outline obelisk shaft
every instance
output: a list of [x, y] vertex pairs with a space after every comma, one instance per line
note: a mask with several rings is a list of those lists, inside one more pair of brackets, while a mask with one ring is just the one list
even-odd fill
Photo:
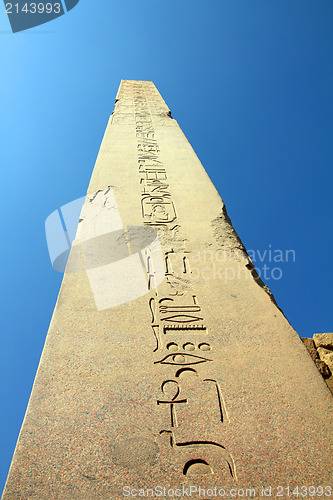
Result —
[[272, 496], [290, 486], [328, 486], [332, 478], [332, 397], [298, 336], [275, 304], [271, 294], [261, 281], [256, 279], [252, 264], [226, 213], [224, 204], [190, 145], [152, 82], [122, 81], [91, 180], [75, 244], [83, 272], [71, 272], [70, 263], [65, 274], [2, 500], [119, 499], [150, 490], [158, 497], [159, 489], [187, 491], [189, 487], [222, 490], [254, 489], [253, 499], [262, 497], [262, 488], [272, 487]]

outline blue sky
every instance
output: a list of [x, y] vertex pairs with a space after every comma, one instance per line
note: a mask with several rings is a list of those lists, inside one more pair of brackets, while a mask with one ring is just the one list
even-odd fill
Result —
[[[333, 82], [333, 4], [330, 0], [122, 0], [81, 0], [71, 12], [45, 25], [12, 35], [4, 6], [0, 4], [1, 116], [1, 218], [2, 238], [1, 335], [0, 490], [4, 483], [26, 407], [62, 277], [50, 265], [44, 233], [44, 221], [56, 208], [85, 194], [108, 118], [113, 109], [115, 95], [121, 79], [153, 80], [199, 157], [226, 204], [229, 215], [245, 246], [256, 253], [259, 271], [265, 263], [270, 269], [266, 282], [289, 321], [300, 335], [309, 337], [318, 332], [332, 331], [332, 272]], [[270, 250], [295, 250], [295, 262], [260, 262], [258, 254]], [[277, 265], [282, 271], [281, 279], [273, 279], [270, 273]]]

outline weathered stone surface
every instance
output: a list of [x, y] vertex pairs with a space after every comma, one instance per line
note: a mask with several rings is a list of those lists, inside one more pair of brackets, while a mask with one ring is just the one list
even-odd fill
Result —
[[[262, 498], [262, 488], [272, 487], [272, 499], [277, 496], [279, 486], [285, 494], [288, 486], [328, 485], [332, 483], [333, 397], [297, 334], [276, 305], [267, 287], [254, 276], [252, 264], [227, 214], [223, 202], [165, 103], [151, 82], [123, 81], [118, 93], [116, 106], [107, 128], [92, 177], [74, 245], [80, 246], [85, 272], [65, 273], [2, 500], [123, 500], [125, 488], [145, 491], [159, 486], [168, 489], [196, 487], [225, 489], [225, 499], [234, 496], [229, 490], [255, 488], [254, 498]], [[154, 228], [158, 237], [151, 244], [140, 241], [138, 235], [144, 227]], [[117, 232], [117, 248], [109, 262], [105, 235]], [[210, 494], [201, 493], [201, 498], [211, 498]], [[94, 238], [103, 246], [96, 249]]]
[[333, 395], [333, 375], [332, 375], [327, 379], [325, 379], [325, 381]]
[[333, 349], [333, 333], [323, 333], [319, 334], [314, 334], [313, 337], [314, 343], [317, 348], [322, 347], [326, 348], [327, 349]]
[[313, 340], [314, 339], [308, 338], [302, 338], [302, 340], [306, 347], [311, 357], [314, 361], [317, 359], [319, 359], [319, 356]]
[[322, 348], [324, 347], [319, 347], [318, 350], [319, 358], [327, 364], [333, 374], [333, 351], [328, 349]]
[[316, 365], [318, 369], [321, 374], [325, 379], [330, 377], [331, 376], [331, 372], [329, 368], [325, 362], [321, 360], [316, 359], [315, 362]]

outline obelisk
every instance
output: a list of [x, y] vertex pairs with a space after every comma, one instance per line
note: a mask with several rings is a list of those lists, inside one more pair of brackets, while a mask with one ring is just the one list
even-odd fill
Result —
[[253, 265], [232, 225], [220, 196], [153, 83], [146, 81], [122, 81], [95, 166], [31, 395], [2, 500], [117, 500], [126, 497], [147, 496], [198, 498], [293, 496], [296, 488], [307, 495], [327, 497], [332, 485], [333, 398], [300, 339], [276, 304], [270, 291], [257, 277]]

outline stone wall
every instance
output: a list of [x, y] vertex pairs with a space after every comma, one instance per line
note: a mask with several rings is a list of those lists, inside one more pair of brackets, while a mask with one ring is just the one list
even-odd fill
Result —
[[323, 333], [321, 334], [314, 334], [313, 339], [309, 338], [302, 338], [303, 342], [307, 348], [310, 355], [327, 384], [333, 394], [333, 333]]

